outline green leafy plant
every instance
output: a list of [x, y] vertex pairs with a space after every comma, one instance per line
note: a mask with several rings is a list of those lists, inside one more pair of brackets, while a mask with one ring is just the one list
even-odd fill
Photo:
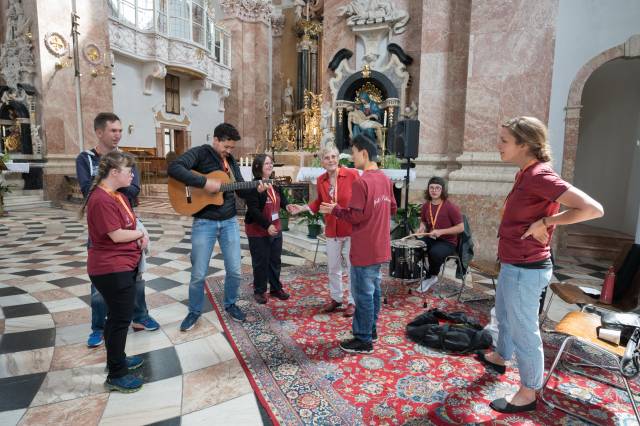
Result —
[[[408, 208], [407, 220], [411, 229], [417, 230], [420, 224], [421, 208], [422, 204], [409, 203]], [[404, 219], [404, 215], [405, 209], [402, 207], [397, 209], [397, 213], [394, 217], [394, 222], [397, 224], [402, 223]]]
[[314, 155], [313, 159], [310, 165], [310, 167], [318, 168], [321, 167], [321, 160], [317, 154], [315, 155]]
[[350, 154], [342, 153], [340, 154], [339, 155], [339, 165], [347, 167], [353, 167], [353, 163], [352, 158]]
[[383, 157], [383, 168], [388, 169], [401, 169], [401, 163], [397, 156], [393, 154], [388, 154]]
[[[308, 210], [307, 210], [300, 214], [301, 218], [300, 223], [307, 223], [307, 225], [319, 225], [323, 223], [324, 217], [320, 212], [314, 213]], [[308, 200], [304, 200], [303, 203], [304, 205], [308, 205]]]

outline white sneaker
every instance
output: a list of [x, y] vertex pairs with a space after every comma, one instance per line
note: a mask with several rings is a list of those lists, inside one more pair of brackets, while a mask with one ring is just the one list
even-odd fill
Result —
[[422, 281], [420, 286], [416, 289], [417, 292], [422, 293], [426, 292], [431, 287], [438, 282], [438, 280], [437, 276], [433, 276], [431, 277], [426, 279]]

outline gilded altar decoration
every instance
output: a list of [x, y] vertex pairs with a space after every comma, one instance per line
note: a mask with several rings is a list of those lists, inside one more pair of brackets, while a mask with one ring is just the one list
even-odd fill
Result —
[[19, 122], [12, 110], [14, 117], [13, 122], [13, 126], [9, 130], [10, 133], [4, 139], [4, 144], [5, 152], [15, 152], [19, 151], [21, 143], [21, 127]]
[[319, 148], [322, 135], [321, 122], [322, 118], [321, 114], [322, 94], [316, 94], [305, 90], [304, 97], [304, 103], [303, 118], [304, 122], [303, 135], [303, 149], [307, 151], [317, 151]]
[[51, 32], [46, 34], [44, 40], [45, 46], [50, 53], [54, 56], [59, 58], [67, 54], [69, 50], [69, 45], [65, 38], [60, 34], [56, 32]]
[[365, 64], [363, 67], [362, 74], [363, 78], [367, 79], [370, 78], [371, 72], [369, 64]]
[[283, 117], [278, 125], [274, 130], [273, 135], [273, 149], [276, 151], [295, 151], [296, 135], [296, 129], [293, 123], [289, 119], [288, 117], [284, 116]]

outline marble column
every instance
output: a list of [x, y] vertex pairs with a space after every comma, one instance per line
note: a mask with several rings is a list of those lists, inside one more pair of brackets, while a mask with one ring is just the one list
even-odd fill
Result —
[[461, 169], [449, 173], [450, 193], [469, 218], [476, 243], [476, 256], [487, 259], [495, 259], [497, 246], [497, 231], [501, 208], [504, 198], [512, 186], [517, 168], [501, 162], [495, 146], [500, 123], [509, 118], [519, 115], [535, 116], [546, 122], [548, 118], [555, 38], [555, 19], [558, 7], [558, 0], [543, 0], [536, 2], [498, 0], [472, 1], [470, 11], [465, 103], [463, 118], [461, 154], [456, 159]]
[[225, 121], [235, 125], [243, 138], [236, 146], [235, 155], [242, 156], [257, 152], [263, 152], [267, 147], [266, 137], [267, 123], [265, 103], [269, 102], [268, 62], [269, 58], [268, 50], [269, 24], [271, 18], [272, 8], [270, 2], [266, 0], [260, 0], [252, 2], [238, 2], [230, 0], [222, 0], [220, 4], [224, 12], [223, 26], [231, 33], [231, 64], [232, 68], [230, 93], [225, 103]]
[[[344, 17], [339, 15], [338, 9], [346, 3], [342, 0], [324, 0], [323, 28], [321, 56], [320, 73], [321, 88], [323, 96], [323, 100], [332, 100], [331, 93], [329, 86], [329, 79], [333, 76], [332, 72], [328, 70], [329, 63], [333, 57], [340, 49], [345, 48], [351, 50], [355, 54], [356, 50], [356, 39], [355, 35], [349, 28]], [[355, 55], [348, 59], [351, 67], [355, 68]]]

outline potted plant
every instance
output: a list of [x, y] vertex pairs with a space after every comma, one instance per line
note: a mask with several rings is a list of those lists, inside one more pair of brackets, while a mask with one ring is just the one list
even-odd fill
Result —
[[321, 233], [322, 229], [322, 225], [323, 217], [321, 213], [313, 213], [309, 211], [305, 211], [302, 216], [301, 222], [306, 222], [308, 230], [308, 237], [311, 238], [316, 239], [319, 234]]
[[[421, 204], [409, 203], [408, 208], [407, 219], [410, 231], [413, 232], [418, 229], [420, 224]], [[405, 211], [404, 207], [399, 207], [396, 214], [393, 219], [396, 225], [391, 234], [392, 239], [397, 239], [405, 237], [406, 235], [404, 223], [404, 217]]]
[[281, 226], [282, 231], [289, 231], [289, 214], [286, 209], [280, 208], [279, 213], [279, 215]]

